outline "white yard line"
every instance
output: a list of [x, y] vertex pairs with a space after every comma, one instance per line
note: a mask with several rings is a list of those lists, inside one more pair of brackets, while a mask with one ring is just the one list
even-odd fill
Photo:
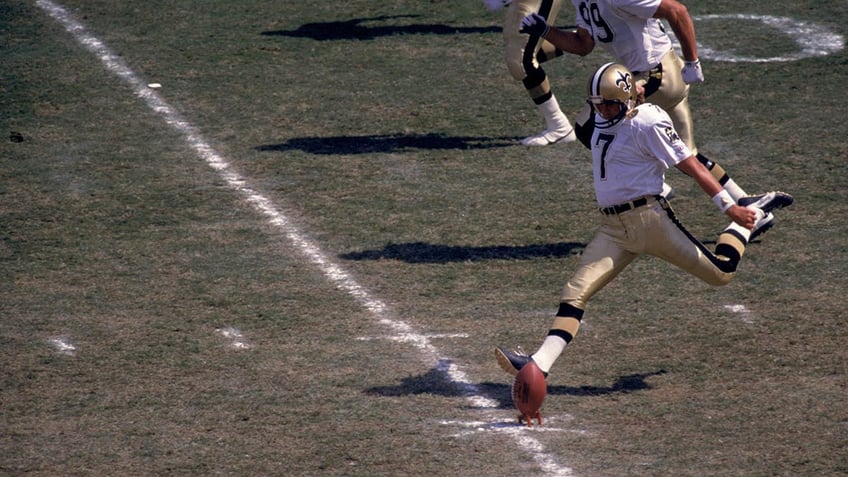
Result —
[[[413, 327], [394, 316], [385, 303], [360, 284], [342, 267], [329, 258], [305, 233], [298, 229], [273, 201], [252, 188], [246, 179], [233, 169], [229, 161], [218, 153], [203, 137], [199, 129], [190, 123], [185, 118], [127, 66], [125, 62], [94, 36], [65, 8], [49, 0], [37, 0], [37, 5], [58, 22], [84, 47], [99, 58], [109, 72], [124, 80], [130, 87], [134, 94], [140, 98], [170, 126], [182, 136], [187, 144], [212, 168], [217, 171], [229, 187], [238, 193], [284, 235], [305, 258], [320, 270], [331, 283], [352, 297], [373, 315], [378, 322], [390, 330], [393, 336], [413, 343], [422, 353], [428, 364], [441, 363], [440, 367], [453, 382], [465, 391], [466, 397], [472, 406], [481, 410], [489, 419], [495, 419], [494, 412], [498, 405], [497, 401], [485, 395], [451, 359], [444, 357], [425, 334], [417, 332]], [[526, 432], [519, 432], [516, 426], [506, 433], [511, 436], [518, 446], [530, 455], [546, 476], [573, 476], [572, 470], [562, 465], [559, 458], [545, 450], [544, 445]]]

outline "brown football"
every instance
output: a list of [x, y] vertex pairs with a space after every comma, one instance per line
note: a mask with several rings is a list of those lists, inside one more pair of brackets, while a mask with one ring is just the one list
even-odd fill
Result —
[[532, 425], [531, 420], [535, 417], [541, 425], [541, 417], [540, 410], [547, 393], [547, 386], [545, 377], [536, 363], [531, 361], [524, 365], [515, 377], [512, 390], [513, 401], [516, 407], [521, 413], [520, 420], [526, 420], [528, 425]]

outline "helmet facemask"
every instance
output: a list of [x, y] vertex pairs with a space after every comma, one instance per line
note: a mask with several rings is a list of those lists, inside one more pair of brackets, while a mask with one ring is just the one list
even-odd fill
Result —
[[[587, 101], [602, 120], [596, 122], [595, 126], [602, 129], [611, 127], [621, 121], [636, 104], [637, 92], [632, 73], [625, 66], [615, 63], [607, 63], [598, 69], [589, 80]], [[601, 104], [616, 104], [620, 106], [618, 114], [612, 118], [606, 118], [601, 115], [596, 106]]]

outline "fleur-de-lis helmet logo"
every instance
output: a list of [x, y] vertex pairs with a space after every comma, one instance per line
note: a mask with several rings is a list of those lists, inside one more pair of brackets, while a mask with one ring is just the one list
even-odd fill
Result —
[[631, 93], [632, 85], [632, 80], [630, 72], [618, 70], [620, 71], [617, 71], [618, 77], [615, 81], [615, 85], [621, 89], [629, 95]]

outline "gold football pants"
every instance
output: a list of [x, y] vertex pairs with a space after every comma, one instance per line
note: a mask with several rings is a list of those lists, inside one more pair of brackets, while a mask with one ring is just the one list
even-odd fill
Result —
[[635, 259], [643, 253], [656, 256], [686, 271], [711, 285], [720, 286], [729, 283], [733, 277], [746, 245], [746, 239], [727, 228], [719, 237], [714, 253], [687, 231], [677, 219], [671, 207], [665, 199], [650, 197], [646, 205], [620, 213], [602, 216], [600, 227], [582, 255], [578, 268], [564, 287], [560, 300], [569, 310], [578, 311], [580, 319], [589, 299], [611, 281]]
[[549, 24], [554, 24], [563, 0], [514, 0], [505, 13], [503, 28], [504, 52], [507, 68], [514, 79], [522, 82], [533, 100], [538, 104], [550, 98], [550, 83], [540, 64], [548, 60], [563, 55], [562, 51], [549, 42], [540, 38], [519, 33], [522, 19], [531, 12], [536, 12], [546, 18]]

